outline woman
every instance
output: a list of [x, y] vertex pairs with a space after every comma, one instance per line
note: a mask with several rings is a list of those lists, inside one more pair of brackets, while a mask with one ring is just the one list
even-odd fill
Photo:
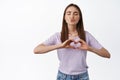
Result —
[[66, 8], [64, 12], [63, 18], [62, 31], [60, 33], [58, 32], [53, 35], [45, 41], [37, 46], [36, 48], [35, 46], [34, 53], [37, 54], [41, 54], [46, 53], [53, 50], [57, 50], [58, 57], [60, 62], [59, 69], [57, 77], [57, 80], [89, 80], [89, 77], [87, 69], [88, 68], [86, 63], [86, 59], [87, 51], [90, 51], [98, 55], [106, 58], [110, 58], [110, 53], [104, 48], [103, 47], [89, 32], [85, 31], [84, 30], [83, 22], [82, 18], [82, 14], [80, 8], [75, 4], [69, 4]]

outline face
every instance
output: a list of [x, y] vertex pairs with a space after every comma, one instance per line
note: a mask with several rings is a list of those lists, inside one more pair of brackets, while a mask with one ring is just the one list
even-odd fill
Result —
[[68, 8], [65, 13], [65, 21], [66, 21], [68, 25], [76, 25], [78, 22], [80, 18], [79, 12], [76, 7], [72, 6], [68, 7]]

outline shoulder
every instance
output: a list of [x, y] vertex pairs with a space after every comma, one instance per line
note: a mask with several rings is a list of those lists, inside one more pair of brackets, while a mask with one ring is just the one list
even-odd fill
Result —
[[60, 38], [61, 33], [60, 32], [57, 32], [53, 33], [54, 34], [50, 37], [56, 38]]
[[56, 36], [60, 36], [62, 34], [60, 32], [56, 32], [52, 35]]
[[55, 32], [54, 34], [58, 35], [62, 34], [60, 32]]
[[85, 31], [85, 35], [87, 36], [91, 35], [91, 33], [87, 31]]
[[89, 32], [87, 31], [85, 31], [85, 34], [87, 42], [94, 39], [93, 35]]

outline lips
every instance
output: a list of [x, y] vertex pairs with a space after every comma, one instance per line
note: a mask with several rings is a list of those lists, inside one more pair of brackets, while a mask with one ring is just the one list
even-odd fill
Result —
[[76, 20], [73, 19], [69, 21], [73, 22]]

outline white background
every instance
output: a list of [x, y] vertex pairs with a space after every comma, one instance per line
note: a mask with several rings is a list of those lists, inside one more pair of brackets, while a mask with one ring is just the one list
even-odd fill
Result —
[[34, 47], [45, 40], [49, 37], [56, 32], [57, 32], [61, 31], [61, 27], [63, 14], [65, 8], [68, 4], [73, 2], [80, 6], [81, 10], [82, 10], [85, 29], [91, 33], [111, 54], [111, 59], [108, 59], [100, 57], [94, 54], [95, 53], [88, 52], [87, 61], [89, 67], [88, 72], [89, 70], [89, 75], [91, 80], [120, 80], [119, 74], [120, 70], [120, 57], [119, 59], [120, 53], [120, 46], [119, 48], [120, 42], [120, 35], [119, 37], [120, 31], [119, 33], [120, 27], [120, 1], [118, 0], [0, 0], [0, 80], [56, 80], [56, 77], [58, 69], [59, 62], [55, 51], [50, 52], [46, 54], [41, 55], [41, 54], [36, 55], [33, 52]]

